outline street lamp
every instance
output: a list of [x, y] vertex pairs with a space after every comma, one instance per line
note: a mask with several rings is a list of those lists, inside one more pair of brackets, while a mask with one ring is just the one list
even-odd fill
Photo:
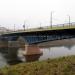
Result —
[[53, 19], [53, 12], [55, 11], [51, 11], [50, 22], [51, 27], [52, 29]]
[[24, 22], [24, 25], [23, 26], [25, 32], [25, 20]]
[[70, 15], [68, 15], [68, 19], [69, 25], [69, 28], [71, 23], [70, 22]]
[[15, 31], [15, 23], [14, 25], [14, 33]]
[[52, 14], [54, 13], [51, 12], [50, 22], [51, 26], [52, 29]]

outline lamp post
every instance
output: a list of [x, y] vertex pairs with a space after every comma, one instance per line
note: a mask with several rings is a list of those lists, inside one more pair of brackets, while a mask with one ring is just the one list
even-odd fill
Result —
[[70, 15], [69, 18], [69, 28], [71, 23], [70, 22]]
[[52, 29], [52, 14], [54, 13], [51, 12], [50, 23]]
[[71, 23], [70, 22], [70, 15], [68, 15], [68, 20], [69, 26], [69, 28]]
[[53, 15], [54, 11], [51, 11], [50, 18], [50, 25], [52, 29], [53, 21]]
[[24, 22], [24, 25], [23, 26], [25, 32], [25, 20]]
[[15, 31], [15, 23], [14, 25], [14, 33]]

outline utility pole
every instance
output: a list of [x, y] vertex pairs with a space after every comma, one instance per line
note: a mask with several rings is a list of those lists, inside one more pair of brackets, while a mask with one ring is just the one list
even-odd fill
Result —
[[70, 16], [68, 16], [69, 18], [69, 28], [70, 26]]
[[14, 25], [14, 33], [15, 31], [15, 23]]
[[23, 26], [25, 32], [25, 20], [24, 22], [24, 25]]
[[51, 29], [52, 27], [52, 15], [53, 13], [51, 11], [50, 21]]
[[68, 20], [69, 28], [71, 24], [70, 19], [70, 15], [66, 15], [68, 16]]
[[41, 21], [40, 23], [40, 29], [41, 27]]

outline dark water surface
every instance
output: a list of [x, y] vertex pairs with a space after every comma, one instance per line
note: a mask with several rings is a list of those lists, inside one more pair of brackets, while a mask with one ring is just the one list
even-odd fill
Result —
[[17, 48], [11, 49], [2, 49], [4, 48], [0, 49], [0, 67], [8, 66], [12, 64], [17, 64], [21, 62], [26, 62], [39, 60], [39, 61], [48, 59], [49, 58], [55, 58], [64, 56], [75, 55], [75, 39], [66, 39], [64, 40], [60, 40], [54, 41], [44, 42], [37, 45], [38, 47], [39, 45], [39, 50], [42, 51], [42, 54], [37, 54], [28, 56], [24, 56], [23, 53], [24, 51], [19, 48], [18, 50]]

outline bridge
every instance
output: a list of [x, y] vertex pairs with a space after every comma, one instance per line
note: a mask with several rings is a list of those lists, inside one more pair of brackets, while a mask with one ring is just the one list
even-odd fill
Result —
[[38, 28], [28, 29], [24, 31], [23, 30], [19, 31], [9, 32], [8, 34], [8, 32], [1, 35], [0, 39], [2, 40], [13, 41], [17, 41], [19, 37], [21, 37], [29, 44], [35, 44], [47, 41], [51, 41], [56, 40], [65, 39], [74, 38], [75, 36], [75, 24], [73, 23], [69, 24], [71, 25], [67, 24], [63, 24], [58, 26], [53, 26], [52, 28], [48, 26], [49, 27], [42, 27]]
[[40, 54], [43, 52], [40, 52], [39, 47], [36, 45], [39, 43], [50, 41], [59, 40], [66, 39], [75, 38], [75, 23], [72, 23], [68, 24], [64, 24], [56, 26], [50, 27], [51, 26], [43, 27], [36, 28], [30, 29], [28, 29], [24, 31], [22, 30], [19, 31], [7, 32], [0, 35], [1, 44], [3, 41], [3, 47], [6, 46], [4, 47], [9, 47], [10, 51], [13, 46], [15, 48], [16, 47], [20, 48], [25, 51], [25, 55], [29, 55]]

